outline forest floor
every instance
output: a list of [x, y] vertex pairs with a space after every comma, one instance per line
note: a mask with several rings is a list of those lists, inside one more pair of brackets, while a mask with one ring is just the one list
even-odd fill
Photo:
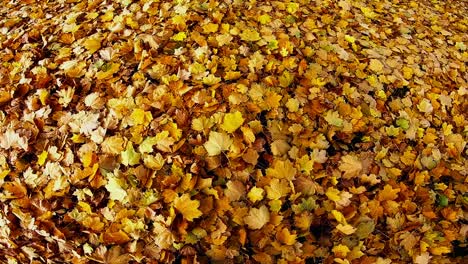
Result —
[[308, 263], [463, 263], [467, 258], [468, 206], [468, 73], [468, 1], [345, 0], [249, 1], [72, 0], [50, 1], [0, 1], [0, 263]]

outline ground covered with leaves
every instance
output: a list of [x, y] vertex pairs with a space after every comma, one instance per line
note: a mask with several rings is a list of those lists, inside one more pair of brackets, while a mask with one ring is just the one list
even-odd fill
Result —
[[468, 220], [467, 79], [468, 5], [466, 1], [409, 1], [403, 0], [363, 1], [340, 0], [256, 1], [227, 0], [223, 1], [151, 0], [82, 1], [74, 0], [48, 1], [0, 1], [0, 263], [8, 263], [316, 263], [462, 263], [466, 255]]

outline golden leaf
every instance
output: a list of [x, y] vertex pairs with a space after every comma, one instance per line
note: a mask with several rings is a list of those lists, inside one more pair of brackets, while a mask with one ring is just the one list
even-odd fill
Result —
[[203, 144], [209, 156], [214, 156], [218, 155], [223, 151], [224, 151], [228, 150], [231, 145], [232, 145], [233, 141], [226, 133], [221, 133], [213, 131], [211, 131], [209, 135], [209, 140]]
[[183, 194], [182, 196], [175, 198], [175, 199], [173, 203], [174, 204], [174, 208], [178, 210], [183, 216], [183, 217], [189, 221], [193, 221], [196, 218], [200, 217], [203, 213], [198, 209], [201, 203], [197, 200], [191, 200], [189, 194]]
[[263, 227], [264, 225], [270, 221], [270, 213], [268, 209], [265, 205], [263, 205], [259, 208], [251, 208], [248, 215], [244, 218], [244, 222], [247, 224], [250, 229], [259, 229]]
[[222, 125], [221, 123], [221, 128], [225, 131], [229, 133], [233, 133], [235, 131], [243, 124], [244, 120], [243, 116], [242, 118], [242, 113], [238, 111], [233, 112], [235, 113], [229, 113], [224, 116], [224, 119]]
[[360, 176], [360, 174], [362, 170], [362, 164], [360, 160], [356, 156], [352, 155], [344, 155], [346, 156], [342, 156], [339, 168], [343, 172], [343, 178], [348, 179], [353, 177]]
[[379, 60], [375, 59], [371, 59], [368, 68], [378, 74], [381, 74], [383, 70], [384, 66]]
[[259, 34], [256, 30], [252, 29], [244, 29], [241, 34], [239, 34], [242, 40], [247, 41], [257, 41], [261, 39], [260, 35]]

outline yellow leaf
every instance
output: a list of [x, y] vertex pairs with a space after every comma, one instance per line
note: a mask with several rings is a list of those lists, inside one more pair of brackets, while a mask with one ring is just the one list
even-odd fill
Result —
[[245, 187], [243, 183], [239, 181], [228, 181], [226, 185], [227, 189], [225, 189], [225, 194], [227, 198], [228, 196], [229, 201], [236, 201], [245, 196]]
[[92, 210], [90, 205], [88, 203], [81, 201], [79, 201], [78, 204], [78, 206], [80, 206], [82, 210], [88, 214], [92, 214]]
[[344, 234], [346, 235], [350, 235], [354, 233], [356, 230], [357, 229], [352, 226], [348, 224], [343, 225], [343, 223], [342, 225], [341, 223], [336, 226], [337, 230], [338, 230]]
[[187, 37], [186, 33], [184, 32], [180, 32], [178, 33], [173, 36], [172, 37], [171, 39], [175, 41], [184, 41]]
[[267, 194], [268, 199], [273, 200], [277, 200], [286, 195], [289, 194], [290, 190], [289, 183], [286, 181], [275, 178], [271, 180], [270, 185], [265, 187]]
[[377, 200], [380, 201], [385, 201], [389, 200], [390, 201], [395, 200], [398, 196], [399, 191], [400, 193], [400, 188], [393, 189], [391, 185], [387, 184], [383, 187], [385, 188], [379, 192], [377, 196]]
[[85, 138], [80, 134], [73, 134], [73, 136], [69, 139], [71, 139], [73, 143], [83, 143], [85, 142]]
[[350, 249], [345, 245], [339, 244], [341, 245], [334, 246], [332, 250], [333, 253], [338, 257], [342, 258], [346, 257], [346, 256], [350, 251]]
[[379, 60], [375, 59], [371, 59], [368, 68], [376, 73], [382, 73], [384, 65]]
[[144, 125], [146, 126], [151, 122], [153, 118], [151, 112], [147, 111], [142, 110], [144, 109], [137, 108], [133, 110], [130, 116], [130, 119], [134, 125]]
[[86, 152], [81, 158], [82, 164], [83, 162], [83, 167], [89, 167], [91, 165], [93, 157], [93, 152], [89, 151], [91, 152]]
[[286, 106], [290, 112], [295, 112], [299, 111], [299, 101], [297, 99], [293, 98], [289, 98], [286, 104]]
[[350, 43], [355, 43], [355, 38], [354, 37], [349, 35], [345, 35], [345, 40]]
[[74, 78], [82, 76], [85, 73], [84, 68], [87, 66], [85, 61], [71, 60], [70, 61], [66, 61], [61, 64], [59, 68], [63, 70], [65, 74], [69, 76], [70, 77]]
[[371, 8], [366, 7], [362, 7], [360, 8], [363, 13], [365, 17], [372, 19], [376, 17], [378, 15], [374, 12], [373, 12]]
[[339, 167], [339, 169], [343, 172], [343, 178], [348, 179], [352, 178], [353, 177], [360, 176], [360, 174], [362, 170], [362, 166], [361, 162], [358, 158], [358, 157], [351, 155], [346, 155], [341, 157], [341, 161]]
[[40, 100], [42, 105], [46, 105], [46, 101], [49, 96], [49, 92], [48, 91], [44, 89], [40, 89], [38, 92], [39, 96], [39, 100]]
[[174, 202], [174, 206], [183, 216], [183, 217], [189, 221], [193, 221], [196, 218], [200, 217], [203, 213], [198, 209], [201, 203], [197, 200], [191, 200], [189, 194], [183, 194], [182, 196], [175, 198]]
[[255, 135], [251, 128], [249, 127], [244, 126], [242, 127], [241, 128], [241, 132], [242, 130], [244, 140], [248, 143], [253, 143], [255, 140]]
[[115, 135], [114, 136], [108, 137], [107, 137], [101, 145], [101, 148], [104, 153], [109, 154], [119, 154], [123, 151], [125, 142], [123, 138], [119, 136]]
[[276, 178], [283, 179], [291, 180], [294, 179], [297, 171], [293, 166], [293, 164], [288, 160], [284, 161], [280, 160], [275, 160], [273, 163], [273, 167], [268, 168], [266, 172], [268, 176], [269, 175]]
[[7, 170], [0, 170], [0, 182], [3, 182], [4, 178], [12, 171], [9, 169], [5, 169]]
[[273, 155], [278, 156], [286, 154], [291, 148], [291, 147], [287, 142], [286, 140], [282, 139], [278, 140], [276, 140], [271, 143], [271, 151]]
[[276, 234], [276, 239], [284, 244], [291, 246], [295, 244], [297, 236], [296, 234], [291, 234], [288, 228], [282, 228], [280, 232]]
[[332, 210], [331, 212], [335, 219], [341, 224], [342, 224], [346, 225], [347, 223], [347, 222], [343, 214], [340, 212], [336, 210]]
[[143, 158], [145, 166], [151, 169], [155, 170], [159, 170], [164, 166], [165, 162], [165, 160], [163, 156], [159, 153], [158, 152], [155, 156], [149, 155], [144, 155], [144, 158]]
[[227, 80], [234, 80], [238, 79], [242, 76], [240, 71], [227, 71], [226, 73], [225, 71], [224, 79]]
[[340, 117], [339, 113], [336, 111], [329, 110], [324, 117], [325, 120], [330, 124], [338, 127], [342, 127], [343, 125], [343, 119], [341, 118]]
[[282, 95], [279, 94], [271, 91], [267, 91], [269, 92], [266, 92], [266, 97], [264, 100], [265, 105], [266, 103], [267, 109], [279, 108], [278, 107], [280, 106], [280, 102], [282, 98]]
[[261, 39], [260, 35], [259, 34], [256, 30], [252, 29], [244, 29], [240, 35], [241, 39], [245, 41], [257, 41]]
[[264, 14], [258, 17], [258, 21], [263, 25], [267, 24], [271, 21], [271, 17], [268, 14]]
[[203, 33], [207, 34], [212, 33], [214, 33], [218, 31], [219, 25], [217, 24], [211, 23], [209, 23], [207, 24], [202, 27], [203, 31]]
[[299, 4], [297, 3], [292, 2], [288, 3], [286, 7], [286, 11], [291, 14], [295, 14], [297, 11], [299, 7]]
[[103, 39], [97, 36], [94, 36], [87, 39], [83, 42], [83, 47], [84, 47], [92, 54], [94, 53], [101, 48], [101, 40]]
[[157, 144], [158, 143], [158, 139], [155, 137], [148, 137], [139, 145], [138, 149], [140, 153], [149, 153], [153, 152], [153, 146]]
[[263, 199], [264, 195], [264, 190], [262, 188], [254, 187], [253, 187], [246, 196], [254, 203]]
[[111, 64], [107, 65], [103, 71], [100, 71], [96, 73], [96, 77], [99, 81], [100, 80], [106, 79], [112, 77], [113, 74], [119, 71], [120, 67], [120, 64], [118, 63], [109, 63]]
[[288, 87], [294, 80], [294, 75], [290, 73], [290, 72], [286, 70], [286, 71], [282, 72], [284, 73], [279, 77], [280, 86], [284, 88]]
[[404, 66], [402, 70], [403, 71], [403, 75], [406, 80], [408, 80], [412, 78], [413, 74], [414, 73], [412, 68], [405, 66]]
[[44, 150], [38, 157], [37, 164], [41, 166], [44, 165], [45, 162], [48, 156], [48, 152]]
[[229, 113], [224, 116], [224, 120], [222, 124], [221, 123], [221, 128], [225, 131], [229, 133], [233, 133], [235, 131], [243, 124], [244, 120], [243, 116], [242, 118], [242, 113], [238, 111], [237, 111], [233, 113]]
[[113, 175], [109, 173], [108, 176], [108, 181], [106, 185], [105, 186], [106, 190], [110, 193], [109, 199], [116, 200], [122, 202], [124, 201], [127, 195], [127, 193], [120, 185], [117, 178], [113, 176]]
[[221, 133], [213, 131], [211, 131], [209, 135], [209, 140], [203, 144], [209, 156], [213, 156], [218, 155], [223, 151], [224, 151], [228, 150], [231, 145], [232, 145], [233, 141], [226, 133]]
[[331, 200], [335, 202], [339, 201], [341, 199], [340, 195], [340, 191], [339, 190], [332, 187], [329, 187], [326, 192], [326, 196]]
[[65, 33], [73, 33], [77, 32], [81, 25], [77, 25], [76, 23], [72, 23], [68, 24], [64, 24], [62, 27], [62, 31]]
[[127, 146], [125, 151], [121, 152], [121, 154], [122, 164], [126, 166], [139, 164], [141, 154], [134, 151], [133, 144], [132, 142], [128, 142]]
[[208, 85], [213, 85], [219, 83], [221, 80], [221, 78], [214, 76], [216, 75], [210, 74], [209, 75], [205, 77], [204, 76], [202, 80], [203, 84]]
[[264, 225], [270, 221], [270, 213], [268, 209], [265, 205], [263, 205], [259, 208], [251, 208], [248, 215], [244, 218], [244, 222], [247, 224], [250, 229], [259, 229], [263, 227]]
[[216, 40], [217, 40], [219, 46], [224, 46], [222, 45], [228, 44], [232, 41], [233, 37], [230, 34], [226, 33], [227, 34], [223, 34], [216, 36]]
[[213, 124], [212, 119], [208, 118], [204, 116], [200, 116], [199, 118], [193, 118], [192, 121], [192, 129], [194, 129], [196, 131], [201, 132], [205, 130], [210, 128]]
[[432, 258], [428, 252], [424, 252], [417, 256], [416, 257], [414, 261], [415, 264], [426, 264], [430, 263], [430, 259]]
[[160, 132], [155, 136], [155, 140], [157, 143], [157, 149], [167, 152], [172, 152], [171, 147], [175, 142], [173, 138], [169, 136], [169, 131], [165, 130], [161, 132]]

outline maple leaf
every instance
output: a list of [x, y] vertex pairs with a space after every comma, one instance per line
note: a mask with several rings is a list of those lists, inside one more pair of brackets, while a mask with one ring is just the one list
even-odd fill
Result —
[[336, 228], [338, 230], [344, 234], [346, 235], [350, 235], [354, 233], [356, 230], [357, 229], [352, 226], [348, 224], [343, 225], [343, 223], [342, 225], [341, 223], [337, 225]]
[[330, 124], [338, 127], [342, 127], [343, 125], [343, 119], [341, 118], [340, 117], [338, 112], [334, 111], [328, 111], [324, 117], [325, 120]]
[[140, 153], [149, 153], [153, 152], [153, 146], [157, 144], [158, 143], [158, 139], [155, 137], [148, 137], [143, 140], [143, 142], [139, 145], [138, 149]]
[[405, 249], [408, 253], [409, 252], [411, 256], [413, 251], [415, 246], [419, 240], [419, 235], [418, 237], [413, 235], [412, 233], [407, 232], [402, 235], [403, 239], [400, 243]]
[[200, 201], [196, 200], [191, 200], [189, 194], [183, 194], [182, 196], [178, 197], [175, 198], [173, 204], [175, 209], [176, 208], [183, 216], [183, 217], [189, 221], [193, 221], [196, 218], [200, 217], [203, 213], [198, 209], [200, 205]]
[[132, 121], [133, 125], [143, 125], [147, 126], [152, 120], [153, 118], [151, 112], [147, 111], [142, 110], [144, 109], [135, 108], [130, 116], [130, 120]]
[[228, 150], [231, 145], [232, 145], [233, 141], [226, 133], [221, 133], [213, 131], [211, 131], [209, 135], [209, 140], [203, 144], [209, 156], [214, 156], [218, 155], [223, 151], [224, 151]]
[[332, 252], [338, 257], [344, 258], [350, 251], [350, 249], [345, 245], [340, 244], [333, 247]]
[[69, 61], [64, 62], [60, 65], [60, 69], [62, 69], [66, 75], [70, 76], [68, 77], [76, 78], [81, 76], [84, 74], [85, 74], [84, 68], [86, 67], [86, 62], [82, 61], [75, 60], [71, 60]]
[[98, 80], [102, 80], [107, 79], [113, 76], [113, 74], [117, 73], [120, 69], [121, 64], [117, 63], [108, 63], [110, 64], [105, 64], [101, 67], [101, 71], [100, 71], [96, 73], [96, 77]]
[[[155, 135], [154, 139], [150, 140], [149, 144], [156, 142], [157, 148], [158, 149], [165, 152], [172, 152], [171, 147], [175, 142], [175, 140], [171, 137], [169, 135], [169, 131], [165, 130]], [[148, 145], [148, 149], [149, 151], [149, 147]]]
[[383, 63], [376, 59], [371, 59], [369, 65], [369, 69], [375, 72], [376, 73], [382, 73], [384, 65], [383, 67]]
[[127, 192], [123, 189], [119, 183], [117, 178], [110, 173], [108, 173], [108, 181], [106, 185], [105, 186], [106, 189], [110, 194], [109, 198], [113, 200], [118, 200], [116, 201], [124, 202], [124, 201], [127, 196]]
[[244, 29], [241, 34], [239, 34], [242, 40], [247, 41], [257, 41], [261, 39], [260, 35], [259, 34], [256, 30], [252, 29]]
[[276, 234], [276, 239], [284, 244], [291, 246], [295, 244], [297, 236], [296, 234], [291, 234], [288, 228], [282, 228], [280, 232]]
[[239, 181], [230, 181], [226, 184], [227, 188], [225, 191], [225, 195], [229, 198], [230, 201], [236, 201], [238, 200], [245, 195], [245, 187], [243, 183]]
[[230, 34], [226, 33], [227, 34], [221, 34], [216, 36], [216, 41], [217, 41], [219, 46], [221, 46], [231, 43], [231, 42], [233, 39], [233, 38]]
[[430, 259], [433, 257], [427, 252], [425, 252], [417, 256], [416, 257], [414, 261], [415, 264], [426, 264], [430, 263]]
[[120, 264], [124, 264], [129, 262], [131, 258], [129, 254], [128, 253], [124, 253], [121, 251], [123, 251], [121, 247], [119, 246], [114, 246], [108, 251], [107, 251], [105, 263]]
[[252, 208], [249, 210], [249, 214], [244, 218], [244, 222], [247, 224], [250, 229], [259, 229], [263, 227], [264, 225], [270, 221], [270, 213], [268, 209], [265, 205], [263, 205], [259, 208]]
[[254, 203], [258, 201], [259, 201], [263, 200], [264, 194], [264, 190], [262, 188], [254, 187], [253, 187], [246, 196]]
[[272, 200], [276, 200], [281, 198], [281, 197], [285, 196], [290, 192], [290, 188], [288, 182], [284, 180], [281, 180], [276, 178], [271, 180], [270, 185], [265, 187], [265, 188], [267, 192], [267, 197]]
[[13, 130], [11, 129], [7, 129], [4, 133], [0, 135], [0, 147], [4, 149], [8, 150], [11, 148], [22, 148], [23, 150], [27, 150], [28, 146], [28, 140], [24, 137], [21, 136]]
[[83, 43], [83, 45], [89, 52], [91, 54], [95, 53], [96, 51], [100, 49], [101, 45], [102, 37], [97, 34], [91, 37], [86, 39]]
[[284, 161], [282, 160], [275, 160], [273, 166], [273, 168], [268, 168], [267, 171], [267, 175], [281, 179], [285, 179], [290, 180], [294, 179], [295, 176], [297, 171], [293, 166], [293, 164], [288, 160]]
[[175, 41], [183, 41], [187, 38], [187, 34], [184, 32], [179, 32], [173, 36], [172, 37], [171, 39]]
[[117, 155], [121, 153], [124, 149], [124, 144], [125, 142], [123, 138], [117, 135], [113, 135], [115, 136], [106, 137], [102, 143], [101, 144], [101, 148], [104, 153], [113, 154]]
[[238, 111], [234, 111], [236, 112], [226, 114], [224, 117], [223, 123], [221, 124], [221, 128], [225, 131], [229, 133], [232, 133], [238, 129], [243, 123], [244, 122], [244, 118], [242, 117], [242, 113]]
[[341, 157], [341, 161], [339, 167], [339, 168], [343, 173], [344, 171], [343, 178], [348, 179], [354, 177], [359, 176], [362, 170], [362, 164], [360, 160], [356, 156], [352, 155], [346, 155]]
[[257, 19], [260, 23], [264, 25], [269, 23], [271, 21], [271, 17], [267, 14], [262, 14], [264, 15], [260, 15]]
[[208, 85], [214, 85], [218, 83], [222, 80], [220, 77], [217, 77], [213, 74], [208, 74], [207, 76], [202, 79], [203, 84]]
[[121, 152], [121, 156], [122, 164], [126, 166], [139, 164], [140, 158], [141, 155], [134, 150], [132, 142], [128, 142], [126, 148], [126, 150]]
[[391, 201], [395, 200], [398, 196], [399, 191], [400, 193], [400, 188], [393, 189], [391, 185], [387, 184], [386, 184], [382, 190], [378, 193], [377, 198], [380, 201]]

